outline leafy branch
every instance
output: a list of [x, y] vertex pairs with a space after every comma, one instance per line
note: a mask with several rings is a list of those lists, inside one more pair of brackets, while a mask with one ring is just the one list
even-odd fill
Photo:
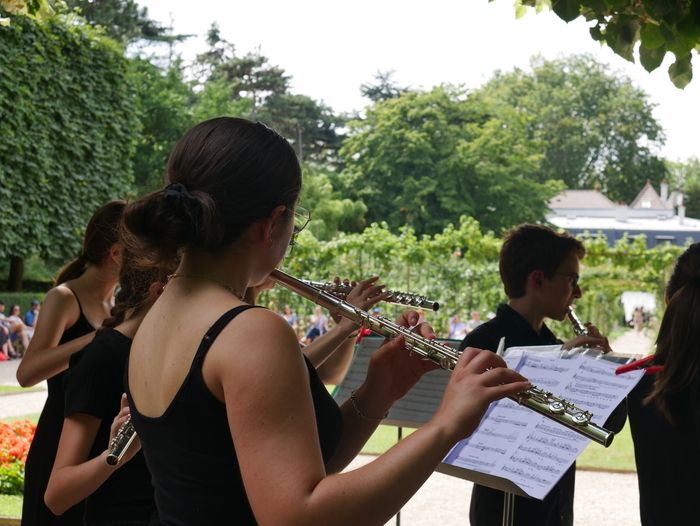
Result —
[[637, 54], [643, 67], [650, 72], [658, 68], [662, 63], [667, 53], [674, 53], [675, 60], [668, 69], [669, 77], [675, 86], [682, 89], [692, 80], [692, 51], [700, 51], [700, 0], [516, 0], [516, 15], [521, 16], [528, 7], [534, 8], [539, 12], [544, 7], [550, 7], [562, 20], [569, 22], [581, 17], [594, 24], [590, 29], [591, 36], [594, 40], [605, 43], [616, 53], [631, 62], [635, 62], [635, 47], [639, 43]]

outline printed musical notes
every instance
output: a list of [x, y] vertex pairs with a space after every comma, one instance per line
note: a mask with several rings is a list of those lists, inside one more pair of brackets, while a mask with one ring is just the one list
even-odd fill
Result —
[[[588, 439], [556, 422], [506, 399], [493, 404], [473, 435], [457, 444], [442, 462], [462, 469], [464, 478], [478, 479], [479, 483], [502, 489], [506, 487], [502, 481], [511, 481], [533, 498], [543, 499], [589, 443]], [[635, 376], [615, 375], [616, 364], [580, 354], [561, 358], [560, 348], [546, 347], [523, 347], [506, 351], [505, 359], [509, 366], [527, 377], [533, 384], [545, 387], [557, 396], [593, 413], [593, 420], [601, 425], [640, 379], [644, 372], [636, 371]], [[476, 477], [467, 475], [476, 471]]]

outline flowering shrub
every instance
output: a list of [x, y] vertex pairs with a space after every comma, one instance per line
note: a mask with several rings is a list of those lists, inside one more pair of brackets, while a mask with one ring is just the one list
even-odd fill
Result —
[[12, 422], [0, 422], [0, 494], [18, 494], [22, 492], [24, 483], [24, 466], [31, 442], [37, 425], [30, 421], [23, 420]]

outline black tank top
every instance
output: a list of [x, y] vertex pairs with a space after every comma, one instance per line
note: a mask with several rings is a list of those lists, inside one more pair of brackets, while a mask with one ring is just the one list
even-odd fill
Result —
[[[48, 395], [36, 428], [25, 466], [25, 482], [22, 517], [22, 524], [26, 526], [81, 526], [83, 517], [84, 502], [80, 502], [68, 510], [61, 516], [54, 516], [44, 503], [44, 495], [55, 458], [63, 424], [64, 414], [64, 382], [66, 371], [47, 379]], [[77, 295], [70, 289], [77, 301], [80, 313], [76, 322], [63, 332], [59, 345], [66, 343], [96, 330], [86, 318]]]
[[[140, 438], [155, 490], [155, 497], [161, 524], [171, 526], [210, 526], [235, 524], [240, 525], [256, 524], [244, 487], [227, 419], [226, 406], [210, 392], [202, 376], [202, 365], [207, 352], [218, 335], [235, 316], [253, 306], [246, 305], [235, 308], [223, 314], [205, 334], [194, 357], [191, 367], [176, 395], [162, 416], [153, 418], [142, 415], [137, 411], [128, 386], [128, 363], [127, 368], [127, 389], [133, 422]], [[324, 462], [328, 462], [339, 444], [343, 425], [341, 411], [320, 380], [313, 366], [306, 360], [317, 423], [318, 433]]]

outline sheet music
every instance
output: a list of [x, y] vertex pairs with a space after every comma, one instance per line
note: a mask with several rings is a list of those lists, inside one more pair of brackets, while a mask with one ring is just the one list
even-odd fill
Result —
[[[510, 480], [530, 496], [542, 500], [586, 447], [591, 440], [507, 398], [492, 405], [479, 426], [472, 436], [458, 443], [442, 461], [447, 464]], [[505, 359], [509, 367], [518, 371], [535, 385], [592, 412], [594, 423], [601, 425], [637, 383], [644, 373], [637, 371], [618, 376], [613, 373], [618, 364], [581, 355], [565, 359], [559, 357], [559, 347], [547, 347], [514, 348], [507, 351]]]

